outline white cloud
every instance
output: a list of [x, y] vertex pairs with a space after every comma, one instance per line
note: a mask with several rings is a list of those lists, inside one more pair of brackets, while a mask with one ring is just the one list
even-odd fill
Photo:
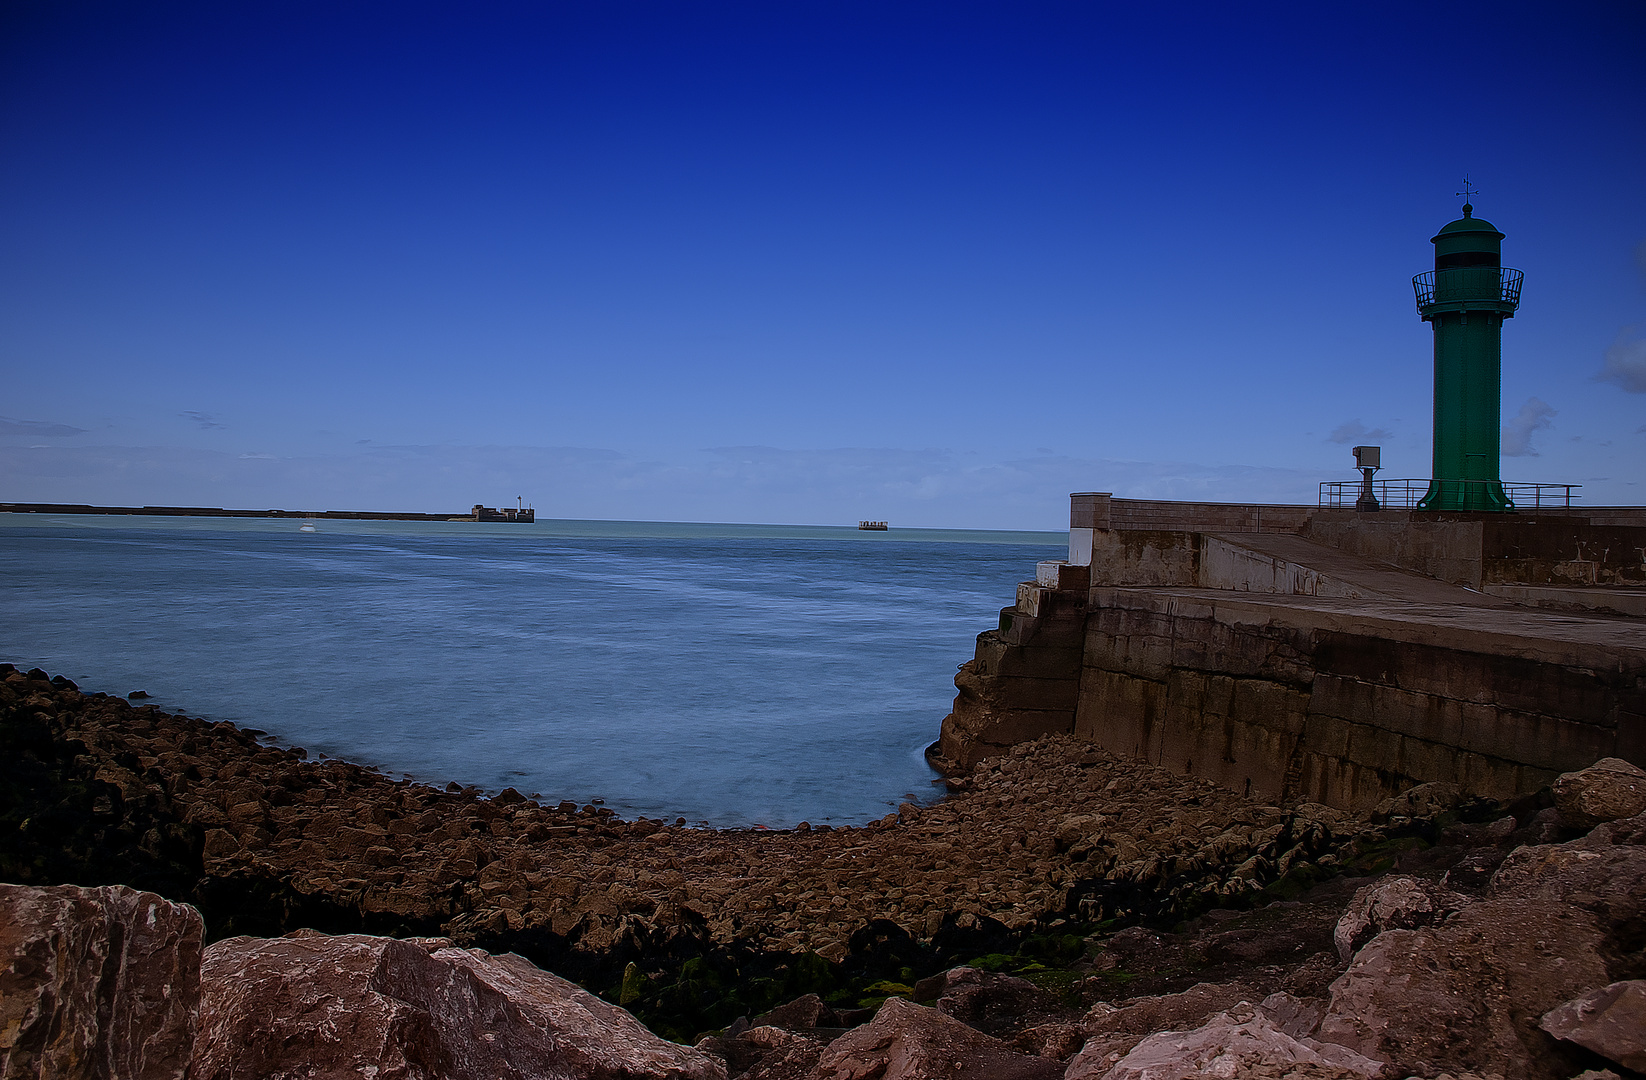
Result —
[[45, 421], [19, 420], [0, 416], [0, 435], [23, 435], [35, 437], [68, 437], [85, 433], [87, 429], [83, 429], [64, 424]]
[[1646, 393], [1646, 339], [1638, 335], [1639, 326], [1629, 326], [1620, 331], [1614, 343], [1604, 353], [1605, 362], [1602, 370], [1593, 377], [1595, 381], [1613, 382], [1628, 393]]
[[1339, 425], [1328, 437], [1327, 441], [1338, 444], [1360, 443], [1383, 440], [1392, 437], [1392, 432], [1382, 428], [1368, 429], [1358, 418]]
[[227, 426], [217, 421], [214, 414], [190, 410], [182, 412], [178, 415], [190, 420], [199, 428], [203, 430], [214, 429], [222, 429]]
[[1534, 396], [1526, 401], [1516, 416], [1502, 427], [1502, 455], [1507, 456], [1538, 456], [1531, 442], [1533, 433], [1552, 426], [1551, 419], [1558, 411]]

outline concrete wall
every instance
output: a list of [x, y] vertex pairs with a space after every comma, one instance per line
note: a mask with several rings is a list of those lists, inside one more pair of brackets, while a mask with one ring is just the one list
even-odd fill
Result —
[[1405, 510], [1356, 515], [1353, 511], [1322, 510], [1316, 513], [1301, 532], [1306, 538], [1355, 554], [1392, 563], [1452, 583], [1478, 589], [1487, 584], [1584, 585], [1646, 585], [1646, 525], [1596, 522], [1576, 514], [1428, 514]]
[[1160, 532], [1301, 532], [1318, 508], [1304, 505], [1204, 503], [1151, 500], [1116, 499], [1110, 493], [1072, 493], [1071, 498], [1069, 562], [1087, 566], [1096, 533], [1110, 530]]
[[1096, 588], [1087, 630], [1074, 733], [1113, 751], [1275, 799], [1307, 799], [1351, 809], [1365, 808], [1415, 783], [1444, 779], [1481, 795], [1502, 798], [1537, 789], [1559, 774], [1610, 755], [1646, 763], [1646, 651], [1623, 656], [1600, 646], [1539, 650], [1530, 640], [1518, 651], [1498, 640], [1474, 649], [1467, 634], [1455, 634], [1455, 648], [1436, 643], [1434, 631], [1356, 612], [1302, 609], [1281, 601], [1236, 600], [1210, 593]]
[[1374, 514], [1362, 514], [1346, 510], [1322, 510], [1314, 516], [1302, 532], [1305, 537], [1352, 554], [1397, 565], [1451, 583], [1478, 589], [1482, 581], [1484, 518], [1495, 515], [1479, 514], [1441, 518], [1409, 511], [1385, 511]]
[[1356, 582], [1355, 569], [1378, 571], [1377, 567], [1333, 566], [1346, 560], [1327, 558], [1331, 553], [1288, 535], [1238, 533], [1222, 534], [1159, 530], [1109, 530], [1092, 532], [1089, 568], [1091, 583], [1106, 586], [1197, 587], [1249, 592], [1353, 598], [1377, 594], [1377, 589]]
[[[1070, 563], [1093, 566], [1095, 579], [1117, 584], [1190, 584], [1199, 568], [1190, 564], [1183, 549], [1190, 541], [1182, 534], [1264, 532], [1296, 533], [1331, 547], [1478, 590], [1485, 584], [1592, 585], [1603, 584], [1646, 585], [1646, 509], [1625, 507], [1551, 510], [1512, 514], [1451, 513], [1387, 510], [1372, 514], [1299, 505], [1226, 504], [1117, 499], [1103, 492], [1071, 495]], [[1147, 540], [1126, 540], [1127, 533], [1148, 533]]]
[[1079, 688], [1087, 599], [1084, 575], [1079, 576], [1079, 588], [1049, 588], [1030, 581], [1020, 585], [1017, 605], [1001, 610], [999, 628], [979, 634], [974, 657], [962, 665], [954, 680], [957, 692], [952, 711], [942, 722], [939, 739], [926, 750], [927, 759], [943, 771], [965, 771], [978, 761], [1047, 734], [1069, 734], [1073, 729]]
[[1482, 524], [1482, 583], [1552, 585], [1646, 585], [1646, 526], [1572, 521], [1557, 517], [1488, 520]]
[[1201, 534], [1199, 538], [1200, 557], [1196, 583], [1203, 588], [1262, 593], [1353, 598], [1365, 595], [1365, 591], [1325, 570], [1273, 552], [1260, 550], [1209, 534]]
[[1107, 530], [1093, 532], [1088, 563], [1093, 583], [1159, 586], [1194, 585], [1199, 581], [1201, 551], [1198, 534], [1184, 531], [1152, 530]]
[[1082, 493], [1071, 496], [1071, 526], [1076, 525], [1075, 516], [1083, 517], [1079, 527], [1131, 530], [1184, 530], [1226, 532], [1298, 532], [1317, 510], [1316, 506], [1117, 499], [1106, 493]]

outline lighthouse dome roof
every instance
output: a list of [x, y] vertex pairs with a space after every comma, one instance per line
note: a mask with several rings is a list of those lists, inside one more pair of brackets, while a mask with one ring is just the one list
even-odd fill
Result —
[[1433, 239], [1438, 240], [1442, 237], [1458, 234], [1485, 234], [1494, 236], [1501, 241], [1504, 235], [1489, 221], [1471, 216], [1469, 212], [1471, 208], [1465, 207], [1465, 216], [1446, 224]]

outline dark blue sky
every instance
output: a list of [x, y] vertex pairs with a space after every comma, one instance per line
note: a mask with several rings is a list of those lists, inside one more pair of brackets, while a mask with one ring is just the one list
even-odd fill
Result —
[[1433, 264], [1429, 236], [1457, 214], [1463, 174], [1478, 184], [1477, 211], [1505, 232], [1505, 262], [1526, 270], [1524, 305], [1504, 334], [1505, 478], [1584, 483], [1592, 501], [1646, 503], [1646, 11], [1639, 4], [1247, 7], [1043, 3], [111, 4], [13, 1], [0, 20], [0, 499], [451, 510], [523, 496], [553, 516], [1062, 528], [1068, 491], [1311, 502], [1318, 479], [1351, 478], [1349, 444], [1380, 441], [1390, 476], [1429, 473], [1430, 332], [1413, 311], [1409, 277]]

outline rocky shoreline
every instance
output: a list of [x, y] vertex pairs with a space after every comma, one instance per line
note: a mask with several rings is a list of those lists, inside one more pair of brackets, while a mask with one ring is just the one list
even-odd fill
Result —
[[[857, 1022], [916, 1018], [882, 1002], [936, 1001], [943, 1016], [1064, 1071], [1118, 1032], [1138, 1038], [1283, 994], [1314, 1010], [1315, 1031], [1375, 933], [1347, 949], [1333, 939], [1357, 896], [1392, 871], [1470, 902], [1446, 909], [1447, 916], [1490, 901], [1510, 853], [1583, 843], [1597, 823], [1557, 807], [1549, 790], [1504, 807], [1428, 784], [1358, 820], [1320, 805], [1270, 807], [1211, 785], [1052, 738], [1025, 745], [951, 782], [951, 795], [934, 807], [910, 806], [860, 828], [712, 831], [653, 820], [622, 821], [602, 808], [421, 785], [268, 744], [253, 732], [82, 691], [65, 679], [0, 665], [0, 749], [9, 776], [0, 800], [0, 880], [27, 886], [124, 884], [197, 907], [206, 942], [295, 931], [447, 939], [455, 948], [519, 954], [624, 1006], [658, 1033], [681, 1042], [700, 1041], [738, 1077], [810, 1076], [825, 1048]], [[1609, 982], [1646, 977], [1639, 924], [1646, 902], [1640, 829], [1606, 834], [1620, 872], [1605, 919], [1583, 944]], [[1507, 1075], [1565, 1076], [1604, 1061], [1522, 1032]], [[749, 1019], [811, 999], [811, 1021], [753, 1027], [800, 1032], [804, 1045], [764, 1034], [750, 1044]], [[1391, 1068], [1463, 1069], [1467, 1053], [1403, 1057], [1386, 1046], [1376, 1055]]]

